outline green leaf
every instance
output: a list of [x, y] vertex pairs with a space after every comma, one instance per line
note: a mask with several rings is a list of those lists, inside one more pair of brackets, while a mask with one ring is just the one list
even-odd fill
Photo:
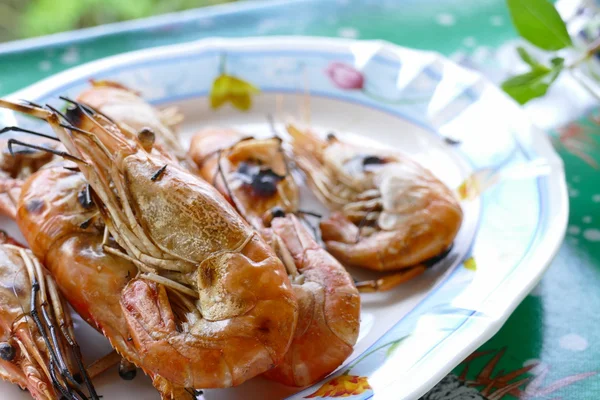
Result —
[[542, 49], [550, 51], [562, 49], [572, 45], [572, 41], [567, 30], [566, 25], [557, 11], [551, 3], [546, 0], [507, 0], [507, 4], [510, 12], [513, 23], [519, 34], [525, 39], [534, 45]]
[[77, 21], [86, 6], [83, 1], [75, 2], [67, 0], [38, 0], [30, 3], [24, 11], [20, 25], [20, 28], [25, 36], [33, 36], [49, 34], [76, 28]]
[[552, 68], [544, 67], [544, 69], [532, 69], [530, 72], [512, 77], [502, 83], [501, 88], [520, 104], [522, 105], [531, 100], [545, 95], [549, 87], [556, 79], [564, 67], [564, 59], [560, 58], [555, 58], [551, 60]]
[[564, 58], [560, 57], [555, 57], [550, 60], [553, 67], [554, 68], [558, 68], [562, 69], [564, 65]]
[[535, 58], [524, 48], [520, 46], [518, 48], [517, 46], [517, 51], [520, 57], [523, 61], [529, 65], [534, 69], [538, 69], [548, 71], [550, 70], [547, 67], [542, 64]]

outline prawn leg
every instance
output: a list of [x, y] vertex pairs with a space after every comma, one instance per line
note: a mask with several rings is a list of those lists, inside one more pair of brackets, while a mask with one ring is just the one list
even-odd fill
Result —
[[[9, 280], [1, 284], [3, 288], [0, 292], [0, 302], [2, 306], [0, 313], [0, 376], [29, 390], [34, 398], [52, 400], [62, 399], [75, 400], [93, 399], [98, 400], [99, 398], [83, 365], [77, 345], [74, 339], [72, 322], [64, 310], [65, 302], [56, 291], [53, 280], [30, 251], [14, 244], [0, 244], [0, 281]], [[4, 234], [2, 241], [6, 243], [13, 242]], [[87, 395], [78, 380], [86, 383]]]
[[[136, 269], [135, 273], [124, 276], [129, 267], [122, 270], [121, 286], [110, 290], [110, 300], [119, 299], [120, 313], [126, 326], [119, 326], [116, 333], [106, 335], [115, 347], [124, 337], [118, 333], [125, 328], [132, 340], [127, 348], [134, 347], [133, 357], [145, 371], [151, 373], [157, 388], [166, 389], [162, 384], [186, 388], [225, 387], [239, 384], [279, 363], [285, 355], [294, 334], [297, 318], [297, 303], [283, 265], [271, 248], [260, 238], [212, 186], [160, 153], [156, 153], [129, 130], [80, 104], [75, 105], [78, 114], [64, 114], [33, 107], [13, 104], [7, 107], [46, 119], [68, 152], [60, 155], [74, 162], [91, 187], [93, 203], [110, 234], [100, 252], [104, 256], [111, 256]], [[54, 243], [46, 243], [37, 236], [29, 243], [35, 248], [50, 246], [50, 251], [56, 248]], [[82, 121], [76, 129], [62, 123], [61, 118], [76, 119], [75, 115]], [[73, 234], [89, 228], [87, 219], [78, 219]], [[93, 233], [95, 242], [104, 237], [96, 223]], [[74, 212], [74, 202], [65, 206], [68, 215]], [[47, 207], [37, 207], [37, 213], [49, 215]], [[42, 227], [55, 228], [42, 216]], [[103, 313], [96, 305], [89, 317]], [[50, 258], [47, 247], [40, 252]], [[28, 201], [22, 193], [20, 201]], [[107, 303], [103, 298], [97, 306]]]
[[[88, 375], [92, 378], [122, 357], [139, 366], [150, 376], [155, 386], [161, 393], [163, 399], [193, 399], [189, 392], [144, 368], [134, 347], [119, 303], [123, 287], [138, 273], [135, 265], [121, 258], [105, 252], [103, 244], [104, 226], [99, 219], [95, 204], [89, 204], [85, 196], [88, 185], [81, 174], [58, 164], [37, 172], [25, 181], [18, 208], [17, 223], [32, 249], [46, 265], [53, 277], [58, 290], [82, 318], [106, 337], [118, 354], [113, 361], [108, 360], [88, 367]], [[131, 374], [130, 367], [127, 373]]]
[[240, 214], [265, 237], [284, 264], [290, 278], [298, 306], [298, 322], [292, 342], [282, 361], [273, 369], [265, 373], [266, 377], [291, 386], [305, 386], [314, 383], [337, 368], [351, 353], [357, 338], [359, 323], [360, 298], [351, 278], [342, 265], [317, 244], [307, 229], [294, 214], [319, 216], [313, 213], [298, 210], [298, 188], [288, 165], [288, 161], [279, 138], [255, 139], [229, 129], [209, 128], [194, 135], [189, 153], [206, 180], [212, 182], [233, 205]]

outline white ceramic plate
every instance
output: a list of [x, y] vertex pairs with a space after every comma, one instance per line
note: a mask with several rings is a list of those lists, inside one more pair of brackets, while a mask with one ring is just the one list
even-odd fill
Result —
[[[387, 43], [308, 38], [263, 38], [225, 40], [216, 39], [141, 51], [105, 59], [67, 71], [28, 88], [10, 97], [60, 105], [59, 95], [75, 96], [87, 86], [88, 79], [114, 79], [141, 92], [146, 99], [159, 106], [177, 105], [185, 116], [181, 139], [189, 140], [189, 133], [203, 126], [217, 124], [240, 127], [250, 133], [267, 132], [267, 115], [276, 112], [276, 97], [282, 98], [283, 110], [294, 115], [300, 113], [304, 88], [310, 89], [310, 119], [317, 130], [337, 132], [351, 140], [396, 148], [412, 155], [455, 189], [476, 170], [479, 177], [492, 176], [499, 181], [481, 195], [463, 202], [465, 221], [449, 256], [421, 277], [388, 293], [369, 294], [362, 297], [361, 333], [353, 354], [331, 378], [298, 392], [258, 377], [234, 389], [205, 391], [205, 399], [256, 399], [338, 397], [343, 394], [355, 399], [415, 399], [426, 392], [450, 370], [496, 332], [527, 293], [535, 286], [564, 237], [568, 208], [562, 163], [543, 133], [533, 128], [519, 108], [496, 88], [479, 75], [466, 70], [434, 53], [405, 49]], [[250, 111], [241, 112], [227, 105], [214, 112], [209, 106], [208, 95], [215, 78], [223, 71], [220, 61], [225, 60], [225, 72], [261, 88]], [[148, 379], [142, 376], [131, 382], [120, 381], [114, 369], [97, 379], [97, 390], [108, 399], [126, 399], [134, 392], [137, 398], [158, 399]], [[76, 331], [88, 361], [109, 351], [106, 340], [80, 321]], [[32, 121], [6, 112], [0, 114], [1, 125], [32, 125]], [[0, 398], [28, 398], [13, 386], [1, 383]], [[464, 261], [472, 257], [477, 270], [465, 268]], [[374, 275], [353, 269], [352, 273], [363, 278]], [[14, 226], [4, 221], [3, 226], [14, 232]], [[447, 138], [461, 143], [451, 145]]]

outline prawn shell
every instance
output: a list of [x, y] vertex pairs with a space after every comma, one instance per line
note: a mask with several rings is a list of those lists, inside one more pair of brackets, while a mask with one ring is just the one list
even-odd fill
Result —
[[[277, 138], [255, 139], [232, 129], [213, 127], [201, 130], [193, 136], [188, 154], [198, 167], [201, 175], [205, 180], [212, 183], [220, 192], [253, 227], [260, 230], [264, 224], [264, 216], [277, 206], [287, 212], [297, 212], [299, 203], [299, 191], [293, 177], [288, 172], [287, 160], [281, 146], [281, 141]], [[267, 167], [274, 173], [282, 177], [282, 180], [276, 183], [276, 189], [274, 193], [257, 193], [239, 181], [238, 171], [241, 163], [248, 163], [254, 167], [261, 166]], [[223, 177], [227, 179], [228, 183], [224, 184]], [[219, 163], [222, 173], [219, 173]]]
[[[81, 224], [89, 219], [97, 210], [83, 207], [78, 197], [87, 183], [81, 173], [67, 170], [60, 164], [54, 164], [36, 173], [25, 182], [18, 210], [18, 224], [26, 239], [44, 259], [62, 294], [84, 320], [103, 334], [119, 354], [142, 369], [151, 377], [153, 385], [158, 389], [163, 399], [176, 400], [190, 400], [194, 398], [187, 389], [175, 385], [142, 363], [133, 342], [120, 302], [125, 287], [138, 272], [137, 267], [132, 263], [122, 258], [105, 252], [102, 245], [103, 235], [103, 224], [90, 223], [87, 228], [82, 228]], [[39, 204], [33, 208], [31, 204]]]
[[275, 234], [279, 236], [292, 256], [296, 265], [304, 280], [304, 284], [293, 284], [299, 307], [299, 322], [295, 332], [294, 339], [282, 363], [272, 370], [266, 373], [267, 377], [291, 386], [305, 386], [315, 383], [337, 368], [352, 352], [359, 333], [360, 305], [360, 296], [350, 276], [340, 263], [316, 243], [305, 227], [292, 215], [274, 219], [272, 227]]
[[49, 360], [48, 355], [44, 352], [45, 346], [43, 340], [39, 335], [35, 335], [36, 329], [33, 324], [29, 325], [28, 320], [24, 314], [29, 311], [31, 284], [24, 263], [17, 253], [0, 244], [0, 341], [10, 343], [15, 349], [15, 354], [12, 361], [7, 361], [0, 359], [0, 378], [19, 385], [23, 390], [28, 389], [34, 398], [52, 400], [58, 397], [44, 371], [33, 356], [24, 351], [28, 348], [27, 344], [34, 345], [38, 350], [31, 350], [38, 352], [47, 366]]
[[440, 254], [452, 244], [462, 224], [463, 212], [454, 193], [427, 169], [405, 155], [388, 151], [349, 144], [331, 136], [324, 140], [307, 130], [300, 130], [288, 125], [288, 132], [292, 137], [292, 146], [298, 165], [306, 173], [311, 190], [334, 212], [329, 218], [321, 222], [322, 237], [328, 251], [343, 264], [382, 271], [396, 270], [413, 266]]
[[150, 155], [138, 153], [125, 158], [124, 177], [131, 204], [148, 237], [164, 251], [166, 257], [188, 260], [190, 271], [207, 258], [223, 250], [233, 249], [244, 241], [251, 232], [249, 228], [217, 191], [204, 182], [175, 166], [169, 163], [158, 179], [152, 180], [153, 174], [166, 164], [161, 160]]
[[[273, 252], [242, 220], [214, 188], [170, 164], [158, 180], [152, 181], [149, 172], [162, 166], [152, 157], [134, 155], [126, 158], [125, 176], [132, 206], [148, 236], [167, 255], [186, 260], [184, 273], [188, 273], [200, 296], [197, 306], [203, 318], [191, 324], [185, 324], [183, 334], [177, 330], [171, 307], [162, 287], [140, 280], [132, 281], [125, 290], [122, 305], [136, 345], [144, 358], [143, 363], [174, 383], [188, 387], [224, 387], [238, 384], [278, 364], [286, 352], [293, 335], [297, 316], [296, 301], [283, 266]], [[152, 326], [152, 335], [147, 333]]]
[[19, 202], [17, 224], [34, 253], [46, 266], [55, 280], [60, 291], [69, 303], [82, 318], [106, 336], [119, 353], [139, 365], [135, 349], [127, 339], [130, 336], [120, 306], [121, 292], [129, 280], [137, 274], [137, 268], [131, 263], [119, 257], [105, 253], [102, 247], [102, 230], [93, 224], [84, 229], [80, 226], [93, 215], [95, 211], [84, 208], [78, 198], [81, 190], [85, 188], [86, 182], [81, 173], [71, 171], [64, 168], [62, 164], [55, 164], [34, 174], [24, 183], [22, 195]]

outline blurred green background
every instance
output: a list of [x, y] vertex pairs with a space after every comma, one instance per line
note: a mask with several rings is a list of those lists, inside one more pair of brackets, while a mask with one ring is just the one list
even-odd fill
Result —
[[237, 0], [0, 0], [0, 42], [15, 40], [61, 32], [76, 29], [139, 18], [171, 12], [236, 1]]

